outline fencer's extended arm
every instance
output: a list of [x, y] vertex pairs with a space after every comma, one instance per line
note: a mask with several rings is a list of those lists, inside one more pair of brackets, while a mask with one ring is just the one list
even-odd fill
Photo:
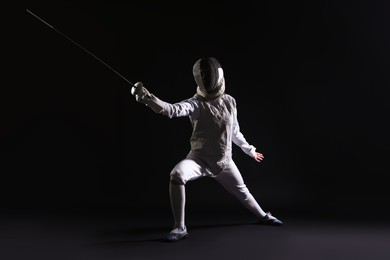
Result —
[[159, 99], [152, 94], [144, 87], [142, 82], [138, 82], [134, 84], [134, 85], [131, 89], [131, 94], [135, 96], [136, 100], [137, 101], [146, 105], [151, 108], [154, 112], [159, 113], [163, 112], [164, 102]]
[[131, 90], [131, 94], [134, 95], [137, 101], [144, 104], [149, 107], [155, 112], [161, 114], [170, 118], [177, 117], [192, 116], [192, 117], [196, 116], [197, 112], [197, 104], [190, 98], [177, 103], [173, 104], [163, 101], [152, 94], [143, 86], [142, 82], [138, 82], [134, 84]]

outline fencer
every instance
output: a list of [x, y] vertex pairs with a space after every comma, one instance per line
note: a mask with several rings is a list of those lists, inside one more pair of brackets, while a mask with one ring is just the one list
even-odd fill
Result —
[[202, 177], [211, 177], [225, 187], [227, 191], [234, 195], [242, 204], [258, 218], [257, 224], [280, 226], [284, 223], [269, 212], [264, 211], [248, 189], [241, 174], [232, 157], [232, 144], [239, 146], [243, 152], [258, 162], [262, 161], [264, 157], [262, 153], [256, 151], [256, 147], [248, 143], [241, 131], [238, 123], [236, 102], [235, 98], [225, 92], [225, 82], [224, 71], [219, 61], [213, 57], [205, 57], [197, 60], [193, 66], [193, 75], [196, 85], [196, 93], [191, 97], [176, 103], [165, 102], [153, 94], [140, 82], [135, 83], [131, 90], [131, 94], [135, 96], [136, 101], [144, 104], [156, 113], [172, 118], [177, 117], [189, 117], [192, 127], [192, 133], [190, 139], [190, 150], [186, 156], [176, 164], [170, 173], [169, 194], [174, 222], [173, 227], [166, 237], [167, 241], [177, 241], [187, 237], [188, 233], [185, 221], [185, 205], [186, 201], [185, 186], [187, 182]]

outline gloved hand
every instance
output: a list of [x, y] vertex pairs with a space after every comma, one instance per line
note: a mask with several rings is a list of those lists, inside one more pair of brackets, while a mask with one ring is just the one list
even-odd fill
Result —
[[144, 87], [142, 82], [138, 82], [134, 84], [134, 85], [131, 89], [131, 94], [135, 96], [137, 102], [144, 103], [145, 103], [145, 101], [151, 98], [151, 95], [149, 91]]

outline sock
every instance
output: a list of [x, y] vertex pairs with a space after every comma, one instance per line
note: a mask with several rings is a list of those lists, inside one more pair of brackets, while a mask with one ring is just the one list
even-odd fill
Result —
[[239, 199], [243, 205], [258, 217], [263, 218], [266, 214], [254, 198], [253, 195], [248, 192], [245, 198], [240, 197]]
[[175, 223], [173, 228], [176, 228], [180, 226], [184, 226], [185, 210], [185, 188], [183, 184], [179, 185], [170, 183], [169, 187], [169, 191], [171, 204], [172, 211]]
[[236, 186], [234, 189], [228, 189], [241, 203], [243, 205], [259, 218], [263, 218], [266, 214], [258, 203], [253, 196], [249, 191], [245, 184], [244, 184]]

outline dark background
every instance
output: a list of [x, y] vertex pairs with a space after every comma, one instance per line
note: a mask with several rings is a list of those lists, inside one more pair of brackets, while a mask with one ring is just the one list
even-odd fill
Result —
[[[241, 129], [246, 139], [266, 156], [260, 165], [235, 147], [234, 157], [250, 190], [263, 208], [281, 217], [296, 215], [342, 218], [388, 217], [388, 202], [390, 195], [388, 188], [390, 130], [389, 113], [390, 4], [383, 1], [196, 1], [176, 3], [172, 1], [102, 1], [84, 2], [72, 1], [36, 2], [19, 3], [7, 16], [2, 25], [2, 61], [0, 150], [1, 154], [1, 209], [4, 213], [22, 210], [69, 210], [89, 208], [128, 210], [138, 216], [153, 211], [170, 214], [168, 190], [169, 172], [189, 151], [190, 124], [188, 118], [169, 119], [157, 114], [127, 95], [129, 84], [96, 59], [27, 12], [26, 8], [87, 49], [132, 82], [142, 81], [153, 94], [171, 103], [193, 96], [196, 86], [192, 76], [192, 65], [200, 56], [213, 56], [220, 60], [225, 72], [227, 92], [236, 98]], [[191, 214], [246, 212], [231, 195], [211, 179], [201, 179], [187, 184], [187, 211]]]

